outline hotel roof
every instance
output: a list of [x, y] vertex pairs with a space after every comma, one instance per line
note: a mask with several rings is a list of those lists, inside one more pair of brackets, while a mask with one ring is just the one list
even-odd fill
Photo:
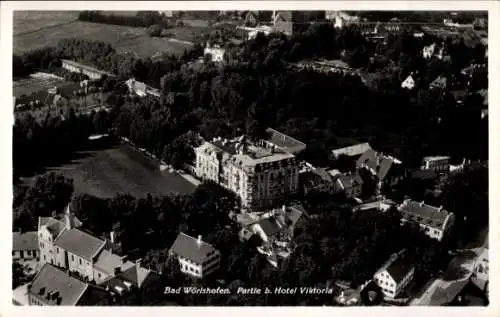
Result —
[[371, 146], [367, 143], [362, 143], [358, 144], [333, 150], [332, 151], [333, 155], [337, 156], [341, 155], [354, 156], [358, 156], [371, 149]]
[[446, 222], [453, 214], [442, 208], [438, 207], [434, 207], [426, 204], [422, 202], [417, 202], [409, 200], [405, 200], [398, 208], [402, 214], [402, 215], [406, 220], [415, 222], [431, 227], [442, 229], [445, 225]]
[[293, 153], [298, 153], [306, 148], [306, 144], [276, 130], [272, 128], [265, 129], [269, 136], [267, 141], [283, 149], [288, 152]]

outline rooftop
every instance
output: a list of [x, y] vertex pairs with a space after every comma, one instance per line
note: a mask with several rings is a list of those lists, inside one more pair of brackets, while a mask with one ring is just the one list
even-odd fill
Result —
[[413, 266], [409, 261], [400, 254], [393, 254], [389, 260], [383, 265], [379, 272], [385, 270], [387, 271], [389, 275], [393, 278], [396, 283], [402, 281], [405, 276], [409, 273]]
[[260, 220], [258, 223], [259, 225], [267, 236], [271, 236], [281, 231], [282, 227], [280, 225], [277, 221], [277, 219], [273, 217], [268, 217], [270, 218], [265, 218]]
[[61, 61], [64, 63], [77, 67], [79, 67], [88, 71], [99, 74], [104, 75], [110, 76], [111, 77], [115, 77], [115, 75], [105, 71], [97, 69], [97, 68], [87, 65], [83, 64], [70, 60], [62, 59]]
[[427, 156], [422, 159], [426, 162], [429, 161], [449, 160], [450, 158], [450, 156]]
[[278, 149], [270, 149], [247, 142], [243, 137], [239, 138], [234, 140], [225, 140], [221, 138], [217, 138], [210, 142], [206, 142], [196, 149], [197, 152], [211, 153], [215, 152], [220, 154], [224, 160], [228, 160], [234, 164], [241, 167], [250, 166], [255, 166], [261, 164], [276, 162], [287, 159], [295, 158], [294, 154], [287, 153]]
[[143, 267], [138, 264], [134, 264], [134, 265], [123, 271], [123, 273], [119, 275], [121, 278], [126, 280], [133, 284], [133, 285], [137, 287], [141, 287], [143, 283], [147, 278], [150, 274], [156, 274], [150, 270]]
[[62, 235], [55, 241], [55, 245], [59, 246], [67, 251], [76, 255], [82, 257], [87, 260], [91, 260], [97, 253], [105, 244], [106, 242], [93, 236], [78, 229], [73, 229], [63, 232]]
[[[65, 272], [49, 264], [45, 264], [40, 271], [35, 277], [31, 285], [30, 293], [44, 299], [46, 303], [51, 302], [55, 305], [66, 306], [76, 306], [82, 296], [87, 289], [88, 285], [82, 281], [69, 275]], [[58, 292], [54, 300], [46, 298], [49, 292], [54, 292]]]
[[375, 171], [379, 179], [384, 179], [387, 175], [394, 164], [399, 164], [401, 162], [389, 156], [387, 156], [370, 149], [364, 152], [358, 160], [356, 164], [358, 168], [362, 167], [364, 165], [373, 171]]
[[417, 202], [410, 200], [405, 200], [398, 208], [402, 214], [403, 218], [407, 220], [412, 221], [428, 226], [441, 229], [445, 224], [448, 218], [453, 213], [450, 213], [446, 210], [441, 207], [434, 207], [426, 204], [422, 202]]
[[347, 174], [339, 175], [338, 180], [343, 189], [347, 188], [351, 188], [358, 185], [362, 185], [363, 181], [360, 175], [356, 173], [354, 174]]
[[95, 267], [100, 270], [108, 274], [113, 274], [115, 269], [116, 268], [120, 268], [122, 272], [136, 265], [130, 261], [125, 261], [125, 258], [117, 255], [107, 250], [103, 250], [99, 255], [95, 263]]
[[265, 130], [268, 133], [269, 137], [267, 141], [291, 153], [296, 153], [301, 151], [306, 148], [306, 144], [295, 139], [272, 128], [269, 128]]
[[46, 228], [54, 238], [58, 237], [65, 229], [65, 224], [62, 222], [52, 217], [39, 217], [39, 225], [38, 227], [39, 231], [42, 226], [45, 226]]
[[205, 242], [201, 241], [198, 244], [198, 240], [186, 234], [181, 232], [179, 233], [170, 250], [173, 253], [177, 255], [192, 261], [196, 263], [202, 263], [206, 258], [210, 256], [217, 251], [213, 246]]
[[341, 148], [334, 150], [332, 150], [333, 155], [337, 156], [342, 155], [352, 156], [356, 156], [360, 155], [369, 150], [371, 150], [371, 146], [367, 143], [359, 143], [361, 144], [357, 144], [346, 147]]
[[20, 233], [14, 232], [13, 235], [13, 251], [30, 250], [37, 250], [38, 248], [38, 236], [36, 231], [29, 231], [31, 232]]

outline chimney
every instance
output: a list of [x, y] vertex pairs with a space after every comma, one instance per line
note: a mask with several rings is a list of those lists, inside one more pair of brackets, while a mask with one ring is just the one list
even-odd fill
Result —
[[442, 205], [438, 208], [438, 212], [441, 212], [443, 210], [443, 206]]
[[286, 212], [286, 206], [284, 205], [282, 205], [282, 211], [285, 212]]
[[202, 242], [202, 236], [200, 235], [198, 235], [197, 242], [198, 247], [200, 247]]
[[110, 234], [110, 239], [111, 243], [115, 243], [115, 235], [114, 231], [111, 231]]
[[424, 201], [421, 201], [420, 203], [420, 207], [423, 207], [424, 203]]
[[64, 220], [66, 229], [70, 230], [72, 227], [72, 215], [70, 211], [70, 205], [69, 203], [66, 207], [64, 216]]

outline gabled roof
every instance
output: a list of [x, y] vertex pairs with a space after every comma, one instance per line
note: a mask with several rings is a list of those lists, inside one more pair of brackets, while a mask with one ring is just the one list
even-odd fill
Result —
[[431, 81], [430, 87], [443, 88], [445, 88], [447, 85], [447, 81], [446, 77], [442, 76], [440, 76], [437, 78], [432, 82]]
[[358, 160], [356, 164], [358, 168], [365, 166], [367, 167], [376, 173], [377, 177], [381, 180], [385, 178], [389, 172], [393, 164], [396, 163], [394, 159], [376, 152], [370, 149], [363, 153]]
[[143, 283], [147, 278], [150, 274], [157, 274], [150, 270], [140, 266], [141, 265], [135, 264], [129, 268], [122, 273], [121, 272], [120, 277], [130, 282], [137, 287], [141, 287]]
[[334, 150], [332, 150], [333, 155], [337, 156], [342, 155], [353, 156], [357, 156], [362, 154], [368, 150], [371, 150], [371, 146], [367, 143], [359, 143], [361, 144], [357, 144], [350, 146], [341, 148]]
[[275, 13], [274, 20], [275, 22], [278, 21], [292, 22], [293, 15], [291, 11], [278, 11]]
[[97, 269], [108, 274], [113, 274], [116, 268], [120, 268], [122, 272], [136, 265], [133, 262], [124, 260], [124, 257], [119, 256], [107, 250], [103, 250], [99, 255], [94, 265], [96, 269]]
[[[67, 273], [49, 264], [45, 264], [40, 271], [35, 277], [31, 285], [30, 293], [38, 297], [43, 298], [46, 303], [52, 305], [69, 306], [73, 306], [77, 305], [80, 299], [87, 289], [88, 285], [82, 281], [71, 276]], [[46, 298], [47, 293], [54, 291], [58, 291], [59, 303], [57, 299], [51, 300]]]
[[446, 222], [453, 213], [451, 213], [444, 209], [440, 207], [434, 207], [426, 204], [422, 202], [417, 202], [410, 200], [405, 200], [398, 208], [402, 214], [403, 218], [407, 220], [422, 224], [427, 226], [441, 229], [444, 227]]
[[95, 255], [104, 247], [105, 241], [95, 237], [78, 229], [71, 229], [62, 233], [60, 237], [55, 241], [55, 245], [56, 245], [67, 251], [76, 255], [82, 257], [87, 260], [92, 260]]
[[291, 153], [296, 153], [301, 151], [306, 148], [306, 144], [276, 130], [271, 128], [267, 128], [266, 131], [268, 133], [269, 137], [267, 141], [277, 146], [282, 148]]
[[37, 232], [33, 231], [29, 232], [21, 233], [14, 232], [13, 235], [13, 251], [30, 250], [38, 250], [38, 237]]
[[42, 226], [45, 226], [46, 228], [53, 237], [54, 239], [58, 237], [65, 229], [65, 224], [62, 222], [52, 217], [39, 217], [39, 223], [38, 230], [40, 230]]
[[218, 250], [211, 245], [205, 242], [198, 243], [197, 239], [190, 236], [186, 234], [181, 232], [180, 232], [169, 251], [179, 256], [183, 257], [196, 263], [202, 263], [206, 258], [210, 256]]
[[408, 273], [412, 270], [413, 266], [408, 260], [400, 256], [396, 256], [398, 257], [391, 257], [385, 268], [385, 269], [395, 282], [397, 283], [401, 282]]

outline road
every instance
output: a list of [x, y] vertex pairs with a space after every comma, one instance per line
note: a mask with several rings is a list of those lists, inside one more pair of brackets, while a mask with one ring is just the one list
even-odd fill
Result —
[[[457, 256], [454, 257], [443, 274], [439, 277], [435, 279], [419, 297], [413, 299], [409, 304], [411, 306], [441, 306], [453, 300], [469, 281], [474, 269], [476, 259], [480, 253], [483, 247], [488, 247], [488, 227], [478, 233], [479, 239], [469, 244], [467, 249], [459, 250]], [[480, 244], [478, 240], [482, 240]]]

